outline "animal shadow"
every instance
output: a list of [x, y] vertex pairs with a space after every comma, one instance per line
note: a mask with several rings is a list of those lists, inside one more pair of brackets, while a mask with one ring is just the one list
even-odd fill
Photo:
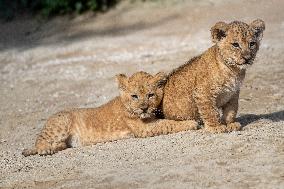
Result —
[[258, 115], [252, 114], [248, 114], [240, 115], [237, 119], [237, 120], [242, 126], [243, 127], [247, 126], [248, 124], [252, 123], [261, 119], [266, 119], [270, 120], [274, 122], [283, 121], [284, 119], [284, 110], [280, 110], [282, 111], [279, 111], [267, 114], [262, 114]]

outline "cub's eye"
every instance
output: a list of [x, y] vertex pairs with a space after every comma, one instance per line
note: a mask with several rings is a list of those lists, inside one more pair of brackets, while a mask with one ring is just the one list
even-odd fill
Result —
[[154, 93], [149, 93], [148, 96], [148, 98], [151, 98], [155, 96]]
[[132, 99], [138, 100], [136, 99], [138, 99], [138, 95], [131, 95]]
[[232, 46], [235, 48], [239, 48], [239, 46], [240, 48], [239, 43], [232, 43]]
[[256, 42], [250, 42], [249, 45], [250, 48], [254, 48], [256, 44]]

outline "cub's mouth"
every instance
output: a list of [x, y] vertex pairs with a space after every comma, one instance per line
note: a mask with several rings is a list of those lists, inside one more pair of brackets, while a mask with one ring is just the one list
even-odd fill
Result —
[[246, 59], [245, 60], [243, 64], [246, 65], [251, 65], [252, 63], [253, 62], [249, 59], [250, 60]]
[[154, 113], [148, 109], [146, 110], [147, 109], [141, 110], [143, 109], [138, 109], [133, 112], [141, 119], [148, 119], [153, 117], [154, 115]]
[[252, 59], [243, 59], [243, 61], [238, 63], [237, 61], [235, 64], [236, 65], [241, 68], [243, 69], [248, 68], [248, 66], [252, 65], [253, 61]]
[[147, 119], [152, 117], [152, 114], [147, 113], [143, 113], [139, 115], [140, 119]]

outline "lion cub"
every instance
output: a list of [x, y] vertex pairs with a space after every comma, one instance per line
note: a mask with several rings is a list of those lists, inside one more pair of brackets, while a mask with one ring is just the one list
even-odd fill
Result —
[[117, 76], [120, 91], [120, 95], [106, 104], [96, 108], [76, 109], [69, 111], [60, 112], [50, 117], [47, 121], [43, 129], [37, 138], [34, 149], [26, 149], [21, 153], [25, 156], [38, 154], [43, 155], [53, 154], [58, 151], [71, 147], [81, 146], [133, 137], [146, 137], [183, 131], [197, 129], [197, 123], [194, 121], [186, 121], [160, 120], [156, 119], [156, 114], [159, 110], [158, 108], [163, 97], [164, 84], [166, 83], [166, 74], [160, 73], [153, 76], [145, 72], [138, 72], [128, 78], [122, 74]]
[[209, 131], [213, 133], [227, 132], [241, 129], [241, 125], [235, 120], [238, 109], [238, 103], [240, 88], [245, 76], [246, 68], [253, 63], [258, 50], [265, 26], [262, 20], [258, 19], [249, 24], [238, 21], [235, 21], [228, 24], [223, 22], [216, 23], [211, 29], [212, 38], [215, 45], [210, 48], [202, 54], [192, 59], [172, 72], [169, 77], [164, 92], [163, 105], [162, 109], [166, 119], [181, 120], [202, 120], [205, 126], [205, 130]]

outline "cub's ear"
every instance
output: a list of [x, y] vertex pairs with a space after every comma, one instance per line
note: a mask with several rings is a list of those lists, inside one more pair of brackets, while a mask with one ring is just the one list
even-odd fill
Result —
[[169, 76], [165, 73], [163, 72], [159, 72], [154, 76], [153, 81], [158, 88], [164, 87], [165, 83], [166, 84], [168, 77]]
[[227, 33], [226, 35], [228, 28], [228, 24], [227, 24], [224, 22], [219, 22], [215, 24], [211, 29], [211, 34], [213, 43], [215, 43], [219, 42], [222, 38], [226, 37]]
[[128, 79], [126, 75], [124, 74], [120, 74], [116, 75], [116, 81], [117, 79], [119, 89], [124, 90], [126, 90], [127, 85], [128, 81]]
[[265, 25], [264, 21], [260, 19], [257, 19], [253, 21], [250, 25], [250, 26], [252, 29], [257, 39], [258, 40], [260, 41], [261, 40], [263, 35], [263, 31], [265, 30]]

